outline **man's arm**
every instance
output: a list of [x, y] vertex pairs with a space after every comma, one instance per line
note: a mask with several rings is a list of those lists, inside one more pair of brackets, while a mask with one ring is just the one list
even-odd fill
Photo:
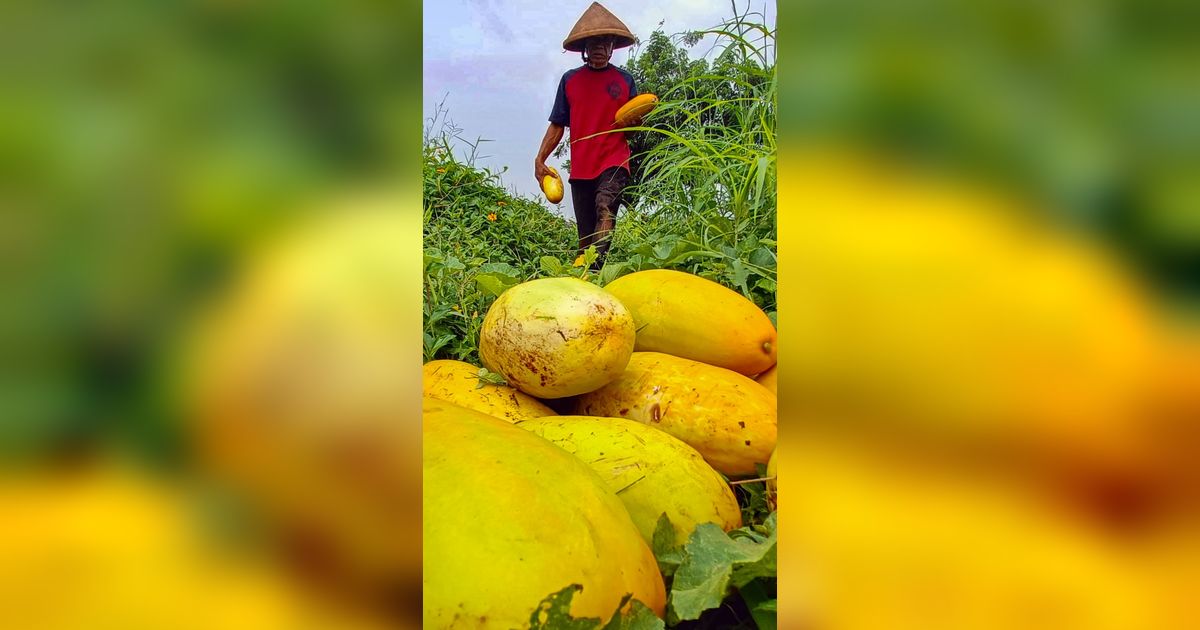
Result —
[[544, 177], [551, 174], [548, 168], [545, 164], [545, 161], [562, 140], [564, 133], [564, 126], [551, 122], [548, 126], [547, 130], [543, 138], [537, 155], [534, 162], [535, 178], [540, 185]]

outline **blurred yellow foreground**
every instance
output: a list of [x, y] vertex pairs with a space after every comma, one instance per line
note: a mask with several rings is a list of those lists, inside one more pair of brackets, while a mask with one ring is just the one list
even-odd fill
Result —
[[1200, 617], [1200, 542], [1197, 538], [1200, 453], [1200, 346], [1187, 322], [1170, 316], [1096, 241], [1049, 226], [1041, 215], [997, 194], [903, 166], [839, 153], [781, 159], [780, 385], [781, 627], [848, 629], [1182, 629]]

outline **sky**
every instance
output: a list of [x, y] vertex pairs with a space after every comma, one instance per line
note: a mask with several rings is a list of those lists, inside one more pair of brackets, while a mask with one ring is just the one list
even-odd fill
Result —
[[[552, 210], [573, 219], [569, 187], [559, 207], [546, 202], [533, 175], [533, 161], [548, 124], [548, 117], [560, 77], [565, 71], [582, 63], [578, 53], [564, 52], [562, 42], [592, 0], [531, 1], [527, 0], [426, 0], [423, 9], [423, 114], [427, 120], [443, 101], [450, 118], [468, 141], [484, 137], [476, 164], [496, 171], [509, 167], [501, 176], [504, 186], [520, 194], [541, 198]], [[732, 14], [730, 0], [606, 0], [601, 3], [628, 26], [636, 36], [646, 39], [661, 24], [665, 34], [716, 26]], [[752, 11], [768, 10], [768, 23], [774, 23], [774, 0], [751, 0]], [[624, 67], [633, 48], [614, 50], [612, 63]], [[691, 51], [698, 57], [711, 47], [711, 39], [707, 46], [702, 42]], [[561, 167], [560, 159], [552, 157], [547, 160], [548, 166]], [[470, 147], [460, 147], [459, 156]]]

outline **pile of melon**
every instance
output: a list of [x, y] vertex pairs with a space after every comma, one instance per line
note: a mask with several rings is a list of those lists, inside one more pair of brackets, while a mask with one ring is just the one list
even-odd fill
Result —
[[748, 299], [714, 282], [681, 271], [649, 270], [626, 275], [603, 288], [575, 278], [544, 278], [517, 285], [498, 297], [483, 320], [479, 348], [484, 369], [504, 379], [481, 379], [481, 367], [457, 361], [431, 360], [423, 369], [424, 419], [424, 619], [430, 627], [515, 627], [526, 623], [542, 598], [575, 584], [583, 586], [573, 601], [571, 615], [608, 618], [628, 593], [661, 616], [666, 604], [663, 582], [650, 547], [656, 526], [664, 514], [682, 541], [701, 523], [715, 523], [727, 531], [741, 526], [741, 511], [727, 479], [754, 476], [771, 458], [776, 444], [777, 416], [774, 377], [777, 332], [768, 317]]

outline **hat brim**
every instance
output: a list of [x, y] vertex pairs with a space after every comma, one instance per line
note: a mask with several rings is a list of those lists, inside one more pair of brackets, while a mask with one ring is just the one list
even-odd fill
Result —
[[562, 43], [565, 50], [576, 52], [583, 52], [585, 47], [584, 44], [587, 38], [605, 35], [610, 35], [614, 37], [613, 49], [618, 49], [632, 46], [636, 41], [625, 32], [609, 28], [599, 28], [572, 34], [574, 36]]

